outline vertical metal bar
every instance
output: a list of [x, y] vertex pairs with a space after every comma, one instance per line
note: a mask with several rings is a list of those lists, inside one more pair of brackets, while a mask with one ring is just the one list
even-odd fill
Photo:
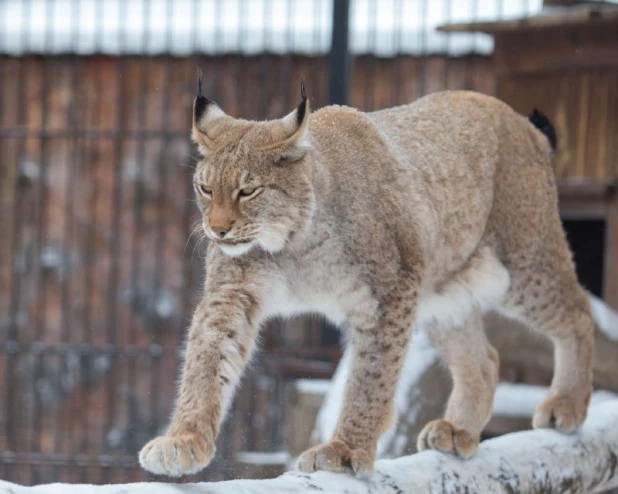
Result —
[[338, 104], [343, 105], [347, 104], [348, 96], [350, 68], [349, 51], [349, 24], [350, 4], [350, 0], [334, 0], [333, 7], [332, 44], [329, 59], [329, 100], [330, 104]]
[[[287, 0], [287, 12], [286, 33], [287, 43], [286, 41], [287, 52], [283, 55], [282, 66], [282, 78], [283, 86], [281, 89], [283, 96], [283, 105], [286, 113], [292, 105], [291, 96], [292, 93], [291, 88], [292, 68], [293, 46], [294, 43], [293, 38], [293, 26], [296, 8], [296, 4], [295, 0]], [[294, 88], [294, 95], [296, 95], [296, 88]]]
[[419, 54], [419, 70], [417, 75], [418, 87], [417, 97], [425, 96], [427, 85], [426, 81], [428, 76], [427, 71], [427, 45], [426, 41], [427, 35], [427, 0], [420, 0], [420, 13], [421, 23], [419, 47], [420, 47]]
[[[11, 237], [7, 246], [7, 269], [8, 295], [5, 306], [5, 300], [0, 306], [0, 310], [6, 310], [7, 316], [10, 312], [10, 292], [14, 278], [15, 254], [14, 250], [11, 248], [15, 241], [15, 239]], [[6, 3], [0, 2], [0, 44], [4, 46], [6, 11]], [[18, 192], [13, 188], [12, 199], [13, 213], [11, 227], [11, 233], [14, 233], [18, 210], [16, 209]], [[4, 86], [0, 90], [0, 128], [3, 122], [5, 92]], [[5, 56], [0, 53], [0, 81], [5, 81]], [[8, 440], [5, 429], [0, 434], [4, 433], [4, 437], [0, 435], [0, 443], [1, 447], [6, 448], [8, 444]], [[6, 381], [0, 385], [0, 392], [5, 399], [8, 392], [8, 382]], [[5, 371], [4, 376], [8, 375], [8, 363], [9, 357], [5, 349], [3, 357], [5, 365]], [[13, 160], [14, 174], [14, 178], [19, 177], [18, 160]], [[4, 462], [0, 460], [0, 478], [5, 478], [5, 473]], [[7, 420], [7, 416], [4, 412], [0, 417], [0, 423], [6, 424]], [[11, 165], [0, 161], [0, 166], [8, 170]], [[11, 171], [7, 171], [7, 178], [3, 179], [7, 181]], [[10, 326], [13, 323], [9, 319], [6, 326]], [[0, 138], [0, 147], [2, 147], [2, 143], [5, 139]], [[7, 200], [6, 208], [7, 212], [10, 207]], [[3, 293], [7, 293], [6, 288], [4, 286]], [[2, 407], [2, 411], [6, 412], [6, 408]], [[0, 338], [8, 336], [3, 334]], [[6, 141], [11, 141], [7, 137]]]
[[[143, 182], [145, 153], [145, 136], [143, 134], [137, 136], [137, 154], [136, 158], [137, 164], [134, 194], [132, 240], [130, 287], [130, 291], [134, 307], [137, 301], [141, 268], [140, 258], [141, 254], [141, 238], [143, 230], [143, 221], [142, 210], [144, 203], [144, 193]], [[136, 124], [138, 129], [144, 129], [146, 125], [146, 100], [148, 93], [148, 70], [150, 66], [148, 57], [142, 54], [140, 62], [140, 85], [137, 103], [137, 120]], [[144, 53], [150, 41], [147, 24], [150, 13], [150, 0], [145, 0], [144, 5], [142, 22], [145, 27], [143, 32], [142, 49]], [[137, 330], [133, 316], [128, 331], [128, 342], [132, 345], [137, 343]], [[134, 377], [135, 367], [130, 366], [130, 376]]]
[[320, 60], [320, 50], [322, 30], [320, 21], [322, 14], [322, 2], [318, 0], [314, 2], [314, 23], [315, 27], [313, 35], [314, 52], [315, 54], [313, 59], [311, 62], [312, 65], [308, 73], [312, 75], [311, 87], [309, 89], [310, 99], [312, 95], [312, 109], [315, 105], [314, 101], [319, 98], [319, 82], [322, 76]]
[[[139, 303], [140, 281], [142, 270], [141, 257], [144, 225], [143, 210], [145, 195], [143, 183], [144, 179], [144, 164], [146, 157], [146, 137], [142, 134], [137, 134], [136, 162], [136, 175], [134, 187], [133, 216], [131, 235], [130, 270], [130, 295], [132, 303], [131, 315], [127, 332], [127, 340], [129, 345], [137, 345], [139, 340], [136, 322], [136, 311]], [[144, 27], [141, 40], [142, 52], [139, 62], [139, 87], [137, 95], [137, 118], [136, 125], [138, 129], [143, 130], [146, 126], [146, 100], [148, 96], [149, 86], [148, 82], [149, 78], [150, 59], [146, 56], [147, 48], [150, 42], [149, 18], [151, 4], [150, 0], [144, 0], [142, 14], [142, 23]], [[139, 382], [137, 371], [137, 357], [129, 358], [128, 363], [127, 376], [128, 382], [132, 389], [139, 389], [144, 383]]]
[[[269, 20], [272, 20], [272, 15], [273, 11], [271, 2], [267, 0], [263, 2], [263, 15], [264, 21], [263, 25], [264, 49], [263, 54], [262, 52], [260, 67], [261, 67], [262, 81], [266, 81], [268, 77], [270, 77], [272, 73], [271, 55], [269, 51], [271, 38], [271, 31], [269, 28], [271, 25]], [[272, 93], [272, 89], [271, 85], [265, 84], [261, 91], [265, 94], [262, 98], [259, 118], [268, 118], [268, 110]]]
[[[93, 327], [94, 311], [92, 305], [96, 298], [95, 292], [101, 288], [95, 283], [94, 274], [97, 258], [96, 239], [99, 224], [98, 205], [100, 198], [99, 184], [97, 178], [99, 153], [98, 148], [100, 138], [94, 138], [89, 144], [89, 155], [86, 161], [89, 163], [90, 175], [90, 181], [92, 185], [92, 192], [89, 204], [89, 221], [84, 244], [85, 250], [85, 259], [84, 266], [86, 303], [84, 313], [84, 339], [87, 344], [93, 343], [94, 332]], [[84, 405], [82, 413], [82, 424], [83, 436], [81, 450], [85, 455], [91, 453], [90, 449], [98, 447], [96, 442], [92, 442], [93, 433], [90, 422], [92, 403], [88, 389], [84, 394]], [[94, 85], [92, 93], [93, 115], [92, 126], [101, 128], [103, 120], [103, 110], [104, 100], [101, 96], [103, 91], [103, 86], [101, 78], [94, 75]], [[103, 0], [97, 0], [95, 6], [97, 19], [95, 31], [95, 51], [101, 51], [103, 40], [102, 20], [103, 16]], [[88, 373], [93, 372], [96, 355], [92, 353], [86, 353], [83, 358]], [[101, 57], [93, 57], [92, 62], [95, 75], [98, 70], [97, 64], [101, 64]], [[92, 478], [83, 477], [82, 480], [92, 482]], [[83, 475], [87, 476], [88, 470], [84, 468]]]
[[[125, 83], [123, 77], [126, 62], [124, 54], [125, 44], [124, 30], [126, 26], [126, 2], [118, 2], [118, 54], [116, 66], [117, 82], [116, 105], [116, 123], [113, 156], [114, 163], [113, 168], [112, 234], [109, 248], [110, 264], [110, 271], [107, 283], [107, 307], [106, 330], [107, 343], [113, 350], [117, 350], [119, 337], [118, 324], [120, 319], [118, 315], [118, 300], [119, 270], [122, 234], [120, 230], [120, 223], [122, 200], [122, 165], [124, 146], [124, 140], [126, 101]], [[113, 353], [107, 357], [111, 360], [106, 383], [106, 405], [105, 424], [103, 432], [102, 445], [107, 443], [107, 435], [113, 427], [116, 420], [116, 404], [118, 395], [115, 391], [117, 387], [119, 358]], [[114, 463], [110, 467], [110, 474], [114, 473]]]
[[365, 79], [364, 104], [364, 111], [370, 111], [374, 110], [375, 93], [376, 65], [377, 62], [375, 53], [371, 53], [371, 48], [375, 49], [377, 40], [377, 0], [367, 0], [368, 18], [371, 22], [367, 34], [368, 40], [367, 44], [369, 51], [367, 55], [367, 75]]
[[223, 97], [222, 83], [223, 77], [220, 76], [222, 70], [223, 62], [222, 48], [223, 44], [223, 33], [221, 27], [222, 24], [221, 7], [223, 0], [215, 0], [214, 9], [214, 17], [218, 20], [215, 24], [215, 54], [213, 62], [214, 68], [214, 80], [213, 87], [215, 100], [218, 100]]
[[[71, 304], [73, 284], [71, 280], [70, 253], [74, 245], [74, 218], [75, 210], [74, 203], [76, 190], [75, 183], [78, 170], [78, 151], [80, 140], [76, 131], [70, 142], [70, 151], [68, 155], [67, 171], [65, 186], [66, 202], [64, 214], [65, 218], [65, 226], [62, 245], [62, 275], [63, 285], [62, 289], [61, 312], [62, 340], [68, 342], [72, 340], [72, 325]], [[79, 57], [74, 53], [69, 60], [72, 74], [71, 85], [71, 99], [68, 117], [68, 130], [77, 131], [81, 126], [81, 120], [79, 82], [81, 78], [81, 66]], [[78, 20], [79, 16], [79, 5], [78, 0], [73, 0], [71, 4], [73, 12], [72, 19], [72, 46], [76, 48], [79, 40]], [[70, 415], [64, 424], [69, 424], [65, 440], [70, 453], [74, 453], [73, 434], [73, 406], [68, 406]], [[59, 415], [57, 412], [56, 423], [56, 435], [57, 443], [55, 448], [56, 452], [61, 448], [59, 438], [65, 434], [58, 434], [60, 421]], [[70, 370], [67, 360], [73, 356], [69, 354], [61, 357], [63, 373], [68, 374]]]
[[[25, 153], [27, 140], [21, 138], [16, 147], [16, 164], [17, 170], [15, 176], [15, 200], [13, 229], [12, 236], [12, 255], [9, 312], [10, 316], [7, 334], [7, 342], [17, 345], [20, 333], [19, 327], [22, 285], [22, 278], [26, 276], [26, 266], [31, 266], [30, 262], [21, 262], [23, 272], [17, 275], [17, 263], [20, 256], [20, 250], [24, 224], [30, 211], [25, 207], [27, 203], [24, 199], [24, 194], [20, 193], [20, 167]], [[16, 445], [24, 438], [15, 439], [16, 433], [14, 410], [19, 402], [18, 393], [19, 382], [15, 373], [20, 356], [9, 352], [6, 357], [7, 366], [6, 370], [7, 392], [5, 403], [5, 434], [7, 447], [12, 451], [16, 451]], [[27, 87], [29, 61], [26, 56], [19, 61], [17, 107], [17, 124], [25, 127], [28, 108], [28, 98]], [[30, 42], [29, 26], [21, 31], [20, 44], [26, 52]], [[30, 11], [30, 0], [25, 0], [21, 19], [28, 19]], [[22, 257], [26, 255], [25, 251], [21, 253]]]
[[[469, 90], [473, 90], [475, 85], [474, 80], [474, 75], [476, 63], [476, 33], [469, 34], [472, 38], [472, 44], [470, 52], [466, 60], [465, 65], [464, 89]], [[472, 20], [473, 22], [478, 20], [478, 0], [472, 0]]]
[[[445, 33], [444, 61], [443, 82], [443, 89], [449, 89], [449, 81], [451, 62], [450, 47], [451, 43], [451, 34]], [[445, 19], [444, 23], [446, 24], [450, 23], [451, 15], [451, 0], [445, 0]]]
[[[246, 26], [247, 10], [246, 0], [238, 0], [238, 21], [237, 44], [236, 82], [236, 92], [235, 96], [236, 100], [235, 105], [244, 116], [248, 109], [246, 105], [241, 104], [245, 99], [244, 94], [247, 89], [246, 83], [244, 75], [245, 71], [244, 69], [246, 65], [243, 52], [242, 50]], [[247, 118], [251, 118], [251, 116], [246, 114]]]
[[[168, 125], [169, 119], [165, 117], [169, 115], [170, 101], [170, 90], [172, 63], [170, 54], [171, 38], [171, 21], [173, 14], [173, 4], [170, 0], [166, 0], [167, 18], [166, 33], [165, 78], [162, 88], [162, 108], [160, 134], [159, 139], [161, 147], [157, 168], [159, 188], [157, 196], [157, 206], [158, 214], [156, 232], [155, 251], [154, 255], [155, 261], [154, 286], [151, 295], [154, 305], [161, 295], [162, 291], [162, 284], [163, 254], [166, 241], [166, 217], [165, 210], [167, 199], [166, 185], [168, 173], [168, 148], [169, 144]], [[162, 367], [161, 354], [151, 354], [151, 364], [153, 371], [151, 372], [150, 405], [152, 411], [153, 429], [158, 429], [160, 422], [160, 386]], [[154, 328], [154, 335], [160, 334], [159, 328]]]
[[403, 101], [402, 94], [406, 93], [401, 89], [404, 84], [403, 70], [402, 35], [403, 29], [402, 25], [403, 13], [402, 15], [403, 7], [402, 0], [394, 0], [393, 17], [393, 25], [396, 26], [394, 35], [395, 37], [395, 48], [392, 63], [395, 64], [395, 76], [393, 79], [393, 95], [391, 101], [392, 106], [399, 105], [408, 101]]
[[[188, 141], [188, 152], [184, 170], [184, 187], [185, 185], [184, 193], [186, 200], [184, 203], [183, 218], [183, 223], [187, 237], [185, 248], [183, 252], [182, 279], [182, 310], [184, 326], [188, 323], [191, 310], [193, 305], [191, 302], [194, 277], [193, 274], [192, 256], [187, 256], [187, 252], [192, 252], [193, 248], [190, 244], [194, 244], [199, 241], [200, 233], [193, 233], [191, 220], [194, 210], [192, 179], [198, 158], [193, 156], [194, 145]], [[193, 13], [192, 17], [196, 21], [191, 23], [192, 33], [191, 31], [192, 39], [193, 66], [198, 67], [199, 63], [195, 55], [198, 49], [197, 42], [198, 29], [196, 23], [198, 18], [198, 4], [199, 0], [193, 0]], [[179, 331], [176, 344], [179, 348], [182, 344], [182, 339], [185, 333]], [[180, 363], [179, 359], [175, 356], [176, 369]], [[194, 84], [193, 79], [188, 79], [186, 84]], [[193, 67], [189, 67], [190, 74]]]
[[[35, 319], [34, 341], [43, 341], [46, 327], [47, 276], [43, 271], [41, 261], [42, 247], [46, 239], [48, 214], [47, 213], [49, 173], [48, 147], [49, 143], [45, 132], [47, 128], [49, 108], [49, 90], [53, 86], [49, 85], [50, 69], [50, 57], [45, 56], [43, 60], [43, 71], [41, 79], [41, 95], [40, 140], [39, 147], [41, 166], [39, 186], [39, 200], [37, 204], [37, 228], [34, 263], [37, 267], [37, 307]], [[32, 390], [33, 396], [32, 434], [30, 446], [32, 451], [42, 451], [42, 419], [43, 411], [37, 384], [43, 373], [45, 362], [44, 353], [34, 355]], [[46, 19], [45, 28], [45, 43], [47, 47], [53, 47], [53, 1], [51, 7], [47, 0], [45, 6]], [[33, 482], [39, 484], [39, 468], [32, 464]]]

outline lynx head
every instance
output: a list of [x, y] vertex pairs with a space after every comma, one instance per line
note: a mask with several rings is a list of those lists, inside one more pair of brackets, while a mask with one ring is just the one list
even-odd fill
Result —
[[194, 101], [192, 135], [203, 157], [198, 164], [194, 178], [194, 185], [198, 204], [203, 215], [203, 226], [206, 236], [227, 255], [240, 256], [257, 247], [272, 253], [281, 251], [292, 238], [307, 227], [313, 214], [315, 199], [311, 178], [312, 156], [308, 133], [310, 108], [303, 85], [301, 89], [301, 103], [293, 112], [278, 120], [258, 122], [236, 119], [227, 115], [213, 102], [203, 97], [201, 79], [198, 84], [198, 95]]

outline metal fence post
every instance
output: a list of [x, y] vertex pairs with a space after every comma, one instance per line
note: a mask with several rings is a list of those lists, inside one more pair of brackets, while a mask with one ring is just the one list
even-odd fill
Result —
[[338, 104], [343, 105], [347, 104], [350, 68], [349, 49], [349, 22], [350, 0], [334, 0], [333, 8], [332, 42], [329, 60], [329, 98], [330, 104]]

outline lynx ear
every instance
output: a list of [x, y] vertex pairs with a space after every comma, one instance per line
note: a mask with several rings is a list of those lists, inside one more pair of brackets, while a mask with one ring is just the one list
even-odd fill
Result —
[[306, 95], [304, 82], [301, 82], [301, 101], [297, 108], [281, 120], [287, 135], [283, 140], [267, 146], [263, 150], [276, 152], [275, 161], [279, 163], [290, 162], [296, 161], [302, 158], [311, 147], [309, 136], [309, 124], [310, 108], [309, 101]]
[[227, 116], [216, 104], [203, 95], [203, 88], [201, 76], [198, 79], [198, 94], [194, 101], [193, 108], [192, 135], [192, 139], [196, 142], [201, 153], [205, 155], [214, 150], [215, 146], [214, 140], [208, 133], [208, 129], [211, 128], [213, 123], [218, 120]]

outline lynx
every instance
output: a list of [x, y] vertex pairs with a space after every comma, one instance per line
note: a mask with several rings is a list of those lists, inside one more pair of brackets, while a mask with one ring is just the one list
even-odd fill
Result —
[[139, 454], [141, 466], [152, 473], [178, 476], [197, 472], [209, 464], [215, 452], [214, 442], [242, 373], [254, 351], [261, 325], [271, 317], [317, 312], [344, 329], [353, 359], [341, 414], [331, 442], [311, 448], [299, 457], [296, 467], [305, 473], [320, 470], [349, 472], [364, 478], [372, 473], [377, 439], [392, 423], [394, 392], [414, 327], [427, 332], [453, 375], [453, 389], [443, 418], [428, 423], [418, 437], [418, 450], [432, 449], [468, 458], [476, 451], [481, 432], [489, 418], [498, 377], [498, 354], [485, 337], [481, 315], [495, 309], [518, 319], [551, 339], [555, 348], [555, 370], [548, 396], [535, 412], [532, 426], [570, 432], [584, 422], [591, 393], [593, 326], [587, 296], [578, 283], [571, 254], [559, 219], [555, 181], [550, 159], [557, 139], [549, 120], [539, 112], [525, 118], [497, 99], [472, 92], [450, 91], [431, 94], [411, 104], [370, 113], [333, 105], [312, 113], [303, 86], [299, 107], [280, 120], [256, 122], [232, 118], [202, 94], [201, 82], [194, 104], [192, 136], [203, 156], [195, 171], [194, 186], [208, 242], [204, 296], [195, 311], [188, 334], [178, 399], [168, 433], [149, 442]]

